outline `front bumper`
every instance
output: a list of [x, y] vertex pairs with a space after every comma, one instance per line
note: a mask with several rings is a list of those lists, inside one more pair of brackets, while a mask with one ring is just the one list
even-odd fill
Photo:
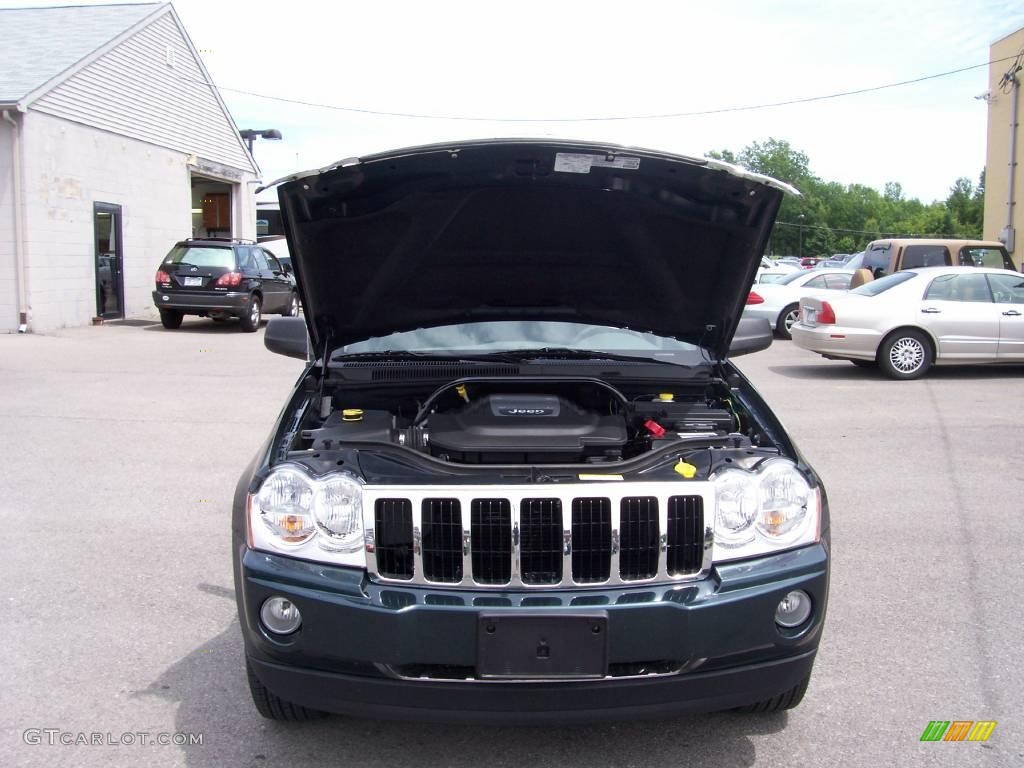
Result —
[[[717, 710], [761, 701], [793, 688], [810, 674], [825, 614], [828, 588], [828, 552], [824, 543], [758, 559], [717, 566], [708, 578], [692, 583], [609, 590], [557, 590], [529, 593], [380, 586], [369, 581], [363, 571], [316, 564], [249, 549], [239, 544], [236, 590], [247, 655], [257, 677], [276, 695], [294, 703], [326, 711], [376, 717], [514, 722], [565, 721], [664, 715], [672, 712]], [[443, 679], [453, 668], [472, 678], [476, 662], [478, 622], [480, 614], [527, 612], [533, 615], [593, 614], [597, 610], [607, 615], [609, 676], [600, 679], [525, 681]], [[283, 639], [271, 637], [260, 625], [259, 608], [272, 594], [287, 597], [302, 611], [302, 628]], [[774, 611], [781, 597], [794, 588], [809, 593], [815, 607], [809, 622], [795, 631], [781, 631], [774, 622]]]
[[248, 292], [200, 293], [190, 293], [175, 291], [165, 291], [155, 290], [152, 295], [154, 303], [157, 309], [173, 309], [188, 314], [212, 311], [221, 311], [240, 316], [244, 315], [247, 311], [249, 296]]

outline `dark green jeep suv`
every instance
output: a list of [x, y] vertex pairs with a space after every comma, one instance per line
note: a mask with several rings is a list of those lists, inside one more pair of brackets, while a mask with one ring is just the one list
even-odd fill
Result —
[[797, 706], [808, 687], [826, 613], [829, 578], [829, 516], [824, 489], [770, 409], [729, 358], [770, 345], [768, 321], [739, 318], [787, 185], [716, 161], [604, 145], [527, 140], [459, 143], [410, 149], [348, 161], [285, 181], [278, 190], [305, 317], [271, 320], [264, 341], [270, 349], [308, 361], [272, 432], [241, 478], [233, 505], [234, 581], [252, 698], [262, 716], [295, 721], [330, 712], [376, 717], [531, 722], [631, 717], [731, 708], [771, 711]]

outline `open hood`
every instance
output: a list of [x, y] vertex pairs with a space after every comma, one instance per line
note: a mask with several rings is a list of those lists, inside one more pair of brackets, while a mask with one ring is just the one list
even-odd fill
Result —
[[784, 184], [720, 162], [602, 144], [541, 140], [495, 140], [425, 146], [351, 160], [284, 180], [279, 188], [281, 209], [311, 338], [318, 355], [357, 341], [425, 327], [493, 320], [554, 320], [627, 328], [702, 345], [713, 359], [724, 359], [784, 193], [796, 191]]

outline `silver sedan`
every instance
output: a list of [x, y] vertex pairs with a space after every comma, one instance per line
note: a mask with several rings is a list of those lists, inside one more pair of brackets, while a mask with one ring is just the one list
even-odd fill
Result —
[[1024, 364], [1024, 275], [1008, 270], [967, 267], [937, 267], [900, 271], [861, 286], [845, 294], [831, 298], [808, 297], [801, 300], [801, 315], [790, 331], [795, 344], [831, 359], [846, 359], [862, 366], [876, 366], [895, 379], [912, 379], [922, 377], [932, 364], [1007, 363]]
[[750, 292], [743, 313], [744, 317], [766, 318], [782, 338], [790, 338], [790, 330], [799, 313], [799, 302], [802, 296], [815, 296], [828, 297], [838, 291], [845, 291], [849, 289], [853, 271], [833, 269], [797, 270], [769, 283], [758, 282]]

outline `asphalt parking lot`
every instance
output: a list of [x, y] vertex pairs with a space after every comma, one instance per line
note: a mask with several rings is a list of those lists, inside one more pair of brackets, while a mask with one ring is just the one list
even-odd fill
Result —
[[[172, 333], [149, 321], [130, 321], [39, 336], [0, 336], [0, 513], [7, 536], [0, 562], [4, 604], [0, 624], [9, 647], [0, 686], [0, 762], [7, 765], [300, 766], [333, 763], [351, 766], [645, 766], [1024, 765], [1024, 698], [1021, 543], [1024, 538], [1024, 369], [937, 369], [921, 382], [891, 382], [847, 363], [825, 361], [786, 342], [739, 361], [826, 482], [832, 511], [834, 564], [829, 617], [810, 690], [800, 708], [784, 715], [754, 716], [726, 713], [666, 721], [565, 728], [482, 728], [332, 719], [300, 726], [263, 721], [248, 700], [232, 587], [229, 520], [231, 495], [238, 475], [266, 436], [302, 364], [264, 351], [261, 336], [204, 320], [189, 320]], [[201, 746], [25, 744], [24, 733], [33, 728], [104, 734], [182, 732], [203, 734]], [[988, 743], [920, 743], [929, 720], [998, 720]]]

